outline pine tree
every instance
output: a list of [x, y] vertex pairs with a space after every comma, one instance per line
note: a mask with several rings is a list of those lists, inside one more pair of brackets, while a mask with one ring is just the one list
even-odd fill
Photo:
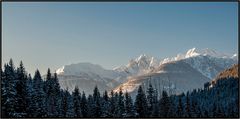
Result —
[[109, 103], [110, 107], [109, 109], [110, 117], [116, 117], [114, 116], [116, 108], [114, 107], [116, 107], [116, 103], [117, 101], [113, 91], [113, 89], [110, 94], [110, 96], [111, 96], [109, 100], [110, 100], [110, 105]]
[[196, 105], [197, 107], [195, 100], [191, 99], [193, 100], [190, 102], [192, 102], [190, 107], [192, 108], [190, 109], [191, 113], [190, 111], [191, 117], [197, 117], [198, 116], [197, 113], [196, 107], [197, 109]]
[[29, 74], [27, 82], [27, 93], [26, 97], [27, 103], [27, 117], [33, 117], [33, 113], [31, 112], [34, 112], [35, 108], [35, 101], [33, 99], [33, 93], [34, 95], [33, 86], [33, 80], [30, 74]]
[[134, 105], [133, 104], [131, 97], [128, 93], [127, 91], [125, 94], [125, 116], [123, 117], [135, 117]]
[[147, 91], [147, 96], [148, 106], [148, 110], [149, 114], [148, 115], [149, 117], [153, 117], [153, 115], [154, 111], [153, 113], [154, 105], [154, 90], [150, 82], [149, 87]]
[[33, 99], [33, 105], [34, 103], [33, 108], [34, 108], [33, 117], [44, 117], [48, 116], [46, 114], [46, 109], [45, 100], [46, 96], [44, 92], [43, 87], [44, 86], [43, 81], [41, 77], [40, 72], [37, 70], [35, 73], [33, 80], [33, 93], [32, 97], [33, 95], [32, 101]]
[[88, 96], [88, 100], [87, 103], [88, 101], [87, 107], [88, 105], [88, 116], [86, 117], [94, 117], [94, 109], [95, 103], [92, 95], [90, 95]]
[[113, 113], [113, 117], [118, 117], [118, 102], [119, 94], [120, 93], [116, 92], [114, 94], [114, 107], [112, 108], [115, 108]]
[[75, 115], [74, 110], [74, 105], [73, 96], [71, 95], [70, 94], [67, 90], [66, 93], [67, 97], [67, 101], [68, 105], [67, 103], [68, 109], [66, 115], [66, 117], [74, 117], [74, 113]]
[[78, 87], [75, 87], [73, 94], [73, 98], [74, 110], [74, 117], [82, 117], [80, 103], [81, 99]]
[[17, 103], [16, 94], [17, 96], [16, 85], [16, 75], [12, 59], [10, 59], [9, 64], [5, 64], [4, 67], [4, 71], [2, 77], [2, 87], [1, 92], [2, 90], [1, 100], [2, 106], [1, 104], [2, 110], [2, 117], [18, 117], [16, 110]]
[[166, 91], [163, 91], [162, 94], [162, 98], [160, 100], [159, 104], [160, 110], [159, 115], [160, 113], [160, 117], [167, 117], [169, 111], [170, 105], [170, 103], [168, 95]]
[[191, 109], [190, 105], [189, 92], [187, 92], [186, 100], [185, 109], [186, 112], [184, 113], [186, 113], [185, 116], [186, 117], [191, 117], [191, 110], [189, 109]]
[[176, 107], [174, 106], [176, 106], [175, 101], [175, 96], [171, 96], [173, 97], [170, 97], [169, 101], [170, 99], [170, 105], [169, 110], [168, 117], [172, 118], [177, 117], [176, 111]]
[[110, 117], [111, 116], [109, 112], [109, 107], [110, 109], [109, 105], [110, 105], [108, 94], [108, 93], [106, 90], [103, 95], [102, 107], [101, 105], [102, 109], [102, 117]]
[[80, 103], [82, 115], [82, 117], [87, 117], [88, 109], [87, 104], [87, 100], [85, 94], [85, 93], [83, 90], [82, 97], [82, 98]]
[[24, 66], [23, 65], [22, 61], [20, 62], [20, 66], [21, 67], [17, 68], [17, 74], [16, 78], [17, 76], [16, 85], [16, 92], [17, 104], [15, 108], [16, 108], [16, 112], [17, 112], [19, 117], [26, 117], [27, 115], [27, 104], [26, 100], [27, 92], [27, 77]]
[[93, 106], [94, 110], [93, 108], [94, 117], [100, 117], [102, 114], [101, 106], [100, 99], [100, 93], [97, 87], [97, 85], [94, 89], [93, 97], [94, 103], [94, 108]]
[[183, 110], [182, 101], [182, 97], [180, 96], [179, 95], [178, 100], [177, 113], [177, 117], [182, 117], [183, 115]]
[[147, 108], [147, 100], [144, 92], [141, 86], [138, 88], [138, 92], [136, 97], [135, 106], [136, 111], [138, 115], [138, 117], [147, 117], [147, 113], [148, 115], [147, 111], [146, 106]]
[[58, 80], [57, 75], [55, 72], [53, 78], [51, 75], [50, 69], [48, 69], [45, 83], [44, 88], [45, 86], [45, 92], [47, 95], [46, 102], [48, 106], [48, 117], [58, 117], [58, 115], [62, 115], [59, 113], [61, 112], [60, 109], [61, 109], [60, 106], [61, 102], [60, 89], [59, 81]]
[[154, 92], [153, 103], [153, 108], [152, 117], [159, 117], [159, 106], [158, 95], [157, 90], [156, 88]]
[[118, 99], [118, 107], [117, 105], [118, 109], [117, 107], [118, 112], [117, 113], [117, 117], [123, 117], [124, 109], [124, 98], [123, 93], [121, 87], [119, 92]]

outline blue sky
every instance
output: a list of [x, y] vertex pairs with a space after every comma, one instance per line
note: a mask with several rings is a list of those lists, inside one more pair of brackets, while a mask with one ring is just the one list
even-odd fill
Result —
[[19, 3], [9, 2], [3, 2], [3, 24], [2, 31], [3, 37], [2, 42], [3, 48], [2, 55], [3, 63], [8, 62], [10, 58], [13, 58], [15, 65], [19, 65], [20, 60], [22, 60], [27, 70], [32, 73], [38, 68], [44, 75], [49, 66], [53, 71], [66, 64], [82, 62], [89, 62], [102, 65], [105, 68], [110, 69], [127, 63], [129, 59], [137, 57], [143, 53], [154, 56], [158, 58], [172, 57], [179, 53], [183, 53], [187, 50], [194, 47], [199, 48], [210, 48], [218, 51], [232, 54], [237, 52], [237, 45], [238, 41], [237, 36], [237, 3], [220, 2], [216, 3], [212, 2], [204, 3], [190, 3], [184, 2], [178, 3], [170, 2], [172, 3], [161, 2], [155, 3], [151, 2], [127, 3], [96, 3], [92, 2], [88, 3], [82, 2], [70, 3], [64, 2], [53, 3], [55, 2], [41, 3], [37, 2], [33, 3], [23, 2]]

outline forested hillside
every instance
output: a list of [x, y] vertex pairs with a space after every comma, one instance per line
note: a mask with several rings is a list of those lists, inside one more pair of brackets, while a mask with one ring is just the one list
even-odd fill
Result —
[[236, 65], [232, 68], [223, 72], [212, 82], [207, 83], [204, 85], [204, 89], [196, 89], [185, 94], [169, 96], [167, 91], [157, 92], [150, 83], [145, 92], [141, 86], [138, 87], [138, 91], [135, 100], [126, 92], [126, 93], [120, 90], [119, 93], [113, 92], [108, 93], [106, 90], [102, 95], [96, 86], [93, 90], [93, 94], [87, 95], [76, 86], [72, 94], [67, 90], [61, 89], [58, 80], [57, 73], [52, 74], [49, 68], [47, 71], [47, 75], [45, 79], [42, 78], [40, 72], [37, 70], [32, 78], [26, 71], [22, 62], [21, 62], [19, 67], [15, 67], [12, 60], [10, 60], [1, 71], [1, 117], [235, 117], [235, 118], [239, 117], [239, 77], [235, 73], [238, 69], [238, 65]]

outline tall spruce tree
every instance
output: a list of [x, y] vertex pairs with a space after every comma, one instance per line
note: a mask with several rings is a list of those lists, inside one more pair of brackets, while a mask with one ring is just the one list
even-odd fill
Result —
[[116, 108], [115, 109], [116, 105], [115, 107], [116, 103], [116, 98], [114, 94], [113, 90], [111, 90], [110, 97], [109, 101], [110, 99], [110, 105], [109, 103], [110, 107], [109, 109], [110, 115], [110, 117], [116, 117], [114, 116], [115, 112]]
[[94, 117], [100, 117], [102, 115], [101, 104], [100, 100], [101, 96], [100, 98], [100, 93], [97, 87], [98, 86], [95, 86], [93, 94], [94, 105], [93, 109]]
[[110, 101], [108, 94], [108, 93], [106, 90], [103, 95], [102, 106], [101, 105], [102, 109], [102, 117], [110, 117], [111, 116], [109, 111], [111, 110], [109, 110], [110, 106], [109, 108], [110, 104], [109, 99]]
[[17, 101], [16, 97], [17, 93], [16, 88], [16, 73], [13, 63], [12, 59], [10, 59], [9, 64], [5, 64], [4, 67], [4, 71], [2, 77], [2, 91], [1, 100], [2, 106], [1, 104], [2, 109], [2, 113], [3, 117], [18, 117], [17, 110], [16, 112]]
[[190, 104], [189, 93], [188, 91], [186, 97], [185, 110], [185, 117], [191, 117], [191, 109]]
[[180, 96], [179, 95], [178, 100], [177, 113], [177, 117], [182, 117], [183, 115], [183, 110], [182, 101], [182, 97]]
[[135, 112], [134, 107], [131, 96], [130, 96], [128, 92], [126, 92], [125, 95], [125, 112], [124, 117], [135, 117]]
[[159, 113], [160, 115], [158, 116], [163, 117], [167, 117], [169, 112], [170, 105], [170, 101], [168, 95], [166, 91], [163, 91], [162, 94], [162, 98], [160, 100], [159, 105], [160, 109]]
[[74, 111], [74, 117], [82, 117], [80, 103], [81, 99], [78, 87], [76, 86], [73, 93], [73, 97]]
[[153, 112], [154, 108], [154, 102], [155, 104], [154, 100], [155, 102], [154, 97], [154, 90], [150, 82], [147, 92], [147, 95], [148, 107], [147, 106], [149, 114], [148, 115], [149, 117], [153, 117], [154, 113], [154, 110]]
[[90, 95], [89, 94], [87, 103], [88, 109], [88, 115], [87, 113], [88, 116], [86, 117], [94, 117], [94, 109], [95, 103], [92, 95]]
[[84, 91], [83, 90], [81, 102], [80, 103], [82, 115], [82, 117], [87, 117], [88, 112], [87, 99]]
[[118, 112], [117, 113], [117, 117], [123, 117], [124, 111], [124, 98], [122, 90], [122, 89], [121, 87], [119, 92], [118, 99], [118, 103], [117, 101], [118, 105], [117, 108]]
[[146, 96], [141, 86], [139, 86], [138, 91], [135, 102], [135, 108], [138, 115], [136, 116], [139, 117], [147, 117], [148, 112], [147, 111], [147, 107], [146, 109], [147, 105], [147, 101]]
[[19, 68], [17, 68], [17, 74], [16, 78], [17, 76], [16, 85], [16, 92], [17, 104], [15, 108], [16, 108], [16, 112], [17, 112], [19, 117], [26, 117], [27, 115], [27, 101], [26, 103], [27, 99], [26, 100], [27, 92], [27, 77], [25, 69], [21, 60]]
[[46, 108], [45, 101], [46, 95], [43, 89], [44, 83], [43, 85], [43, 81], [40, 74], [39, 70], [38, 69], [35, 73], [33, 80], [33, 96], [32, 94], [33, 98], [32, 96], [33, 104], [34, 104], [33, 107], [34, 108], [33, 117], [44, 117], [48, 116], [46, 114]]

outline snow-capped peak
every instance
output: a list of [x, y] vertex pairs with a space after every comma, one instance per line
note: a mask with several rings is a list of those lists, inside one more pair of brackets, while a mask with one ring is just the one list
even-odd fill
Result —
[[226, 54], [219, 52], [215, 52], [217, 51], [207, 48], [203, 49], [199, 49], [193, 48], [189, 50], [188, 50], [185, 56], [185, 58], [193, 57], [196, 56], [200, 55], [204, 56], [208, 56], [206, 55], [218, 58], [230, 58], [230, 55], [226, 55]]
[[208, 48], [202, 49], [193, 48], [189, 49], [185, 54], [179, 54], [175, 57], [171, 58], [167, 58], [163, 59], [160, 63], [160, 65], [166, 63], [173, 61], [176, 61], [189, 58], [199, 56], [209, 56], [217, 58], [228, 58], [235, 59], [237, 58], [237, 54], [235, 54], [232, 56], [228, 55], [223, 53], [217, 52], [214, 50]]
[[196, 48], [191, 48], [193, 49], [189, 49], [186, 54], [185, 57], [186, 58], [193, 57], [194, 56], [201, 55], [197, 52]]
[[56, 72], [58, 75], [64, 73], [64, 66], [56, 70]]
[[144, 60], [145, 61], [150, 59], [150, 56], [147, 56], [146, 54], [142, 54], [137, 58], [134, 60], [137, 62], [139, 62]]
[[121, 72], [126, 72], [131, 75], [134, 74], [140, 74], [148, 72], [158, 66], [159, 60], [151, 56], [145, 54], [141, 54], [140, 56], [134, 59], [131, 59], [128, 63], [127, 65], [118, 67], [113, 69], [116, 71]]

